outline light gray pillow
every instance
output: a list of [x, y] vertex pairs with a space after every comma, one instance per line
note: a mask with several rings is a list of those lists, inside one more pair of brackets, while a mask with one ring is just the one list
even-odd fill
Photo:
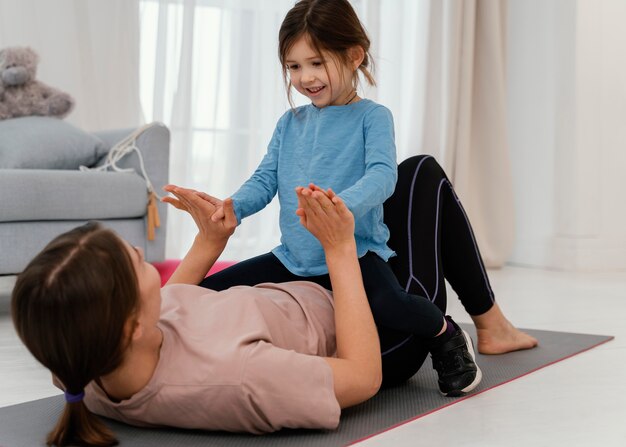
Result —
[[60, 119], [49, 117], [31, 116], [4, 120], [0, 120], [0, 169], [78, 169], [79, 165], [93, 166], [109, 149], [103, 141], [94, 135], [87, 133]]

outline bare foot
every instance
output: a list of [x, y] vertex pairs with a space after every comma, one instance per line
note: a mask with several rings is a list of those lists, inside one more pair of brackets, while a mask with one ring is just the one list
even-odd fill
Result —
[[535, 348], [538, 344], [538, 340], [526, 333], [521, 331], [509, 324], [510, 328], [486, 329], [477, 329], [478, 341], [477, 347], [480, 354], [501, 354], [514, 351]]
[[476, 316], [472, 316], [477, 332], [478, 340], [477, 349], [482, 354], [501, 354], [514, 351], [535, 348], [538, 344], [538, 340], [514, 327], [503, 315], [498, 305], [494, 304], [492, 308], [484, 314]]

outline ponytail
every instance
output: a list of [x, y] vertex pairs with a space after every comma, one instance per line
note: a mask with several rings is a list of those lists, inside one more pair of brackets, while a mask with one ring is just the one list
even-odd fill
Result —
[[62, 414], [55, 427], [47, 436], [47, 445], [52, 446], [83, 445], [105, 447], [118, 445], [118, 441], [115, 437], [113, 433], [97, 416], [90, 412], [82, 400], [74, 403], [66, 403]]
[[59, 236], [51, 242], [35, 257], [18, 277], [12, 295], [12, 316], [16, 332], [34, 357], [51, 372], [66, 389], [64, 410], [56, 425], [47, 438], [47, 445], [63, 446], [70, 445], [112, 446], [119, 444], [110, 429], [85, 406], [83, 390], [89, 383], [116, 370], [122, 363], [128, 344], [124, 331], [125, 323], [134, 317], [139, 305], [139, 290], [132, 260], [123, 242], [112, 232], [95, 223], [90, 223]]

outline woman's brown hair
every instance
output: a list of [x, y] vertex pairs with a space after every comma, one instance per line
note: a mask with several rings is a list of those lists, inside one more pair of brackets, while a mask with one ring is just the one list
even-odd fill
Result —
[[[18, 335], [36, 359], [53, 373], [70, 394], [79, 394], [91, 381], [111, 372], [121, 365], [128, 342], [124, 331], [125, 325], [135, 314], [139, 305], [138, 284], [131, 258], [121, 240], [111, 231], [95, 223], [89, 223], [56, 237], [35, 257], [18, 277], [12, 296], [12, 317]], [[49, 445], [84, 445], [105, 446], [116, 445], [117, 441], [112, 433], [97, 416], [93, 415], [81, 400], [75, 403], [66, 403], [63, 414], [46, 440]]]
[[[355, 47], [362, 47], [364, 54], [363, 60], [358, 68], [370, 85], [375, 85], [375, 81], [370, 71], [370, 67], [373, 63], [370, 53], [370, 41], [365, 30], [353, 8], [347, 0], [301, 0], [288, 12], [281, 25], [279, 33], [279, 58], [289, 101], [293, 105], [286, 61], [287, 54], [291, 48], [301, 37], [305, 37], [313, 49], [320, 55], [325, 51], [330, 53], [337, 58], [340, 63], [348, 65], [350, 61], [349, 51]], [[355, 88], [358, 84], [358, 74], [355, 70], [352, 81]]]

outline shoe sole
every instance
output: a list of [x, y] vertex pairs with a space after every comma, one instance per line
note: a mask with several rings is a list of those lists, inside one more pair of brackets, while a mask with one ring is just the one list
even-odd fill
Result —
[[476, 366], [477, 370], [475, 379], [467, 386], [461, 390], [454, 390], [447, 393], [444, 393], [440, 391], [443, 396], [450, 397], [457, 397], [466, 394], [476, 388], [482, 379], [482, 372], [476, 361], [476, 357], [472, 340], [468, 333], [464, 330], [461, 331], [466, 341], [467, 347], [471, 357]]

